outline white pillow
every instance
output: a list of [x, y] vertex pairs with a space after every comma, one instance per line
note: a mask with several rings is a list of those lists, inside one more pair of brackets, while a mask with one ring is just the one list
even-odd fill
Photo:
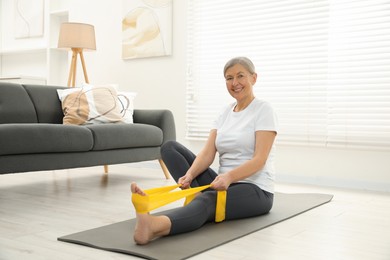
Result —
[[119, 107], [117, 102], [118, 98], [115, 88], [108, 86], [99, 86], [83, 85], [83, 88], [58, 89], [57, 92], [62, 104], [62, 109], [64, 114], [63, 123], [66, 124], [74, 124], [78, 125], [89, 124], [95, 124], [110, 123], [123, 122]]
[[132, 92], [125, 92], [121, 91], [117, 93], [118, 99], [118, 104], [122, 118], [124, 123], [132, 124], [133, 122], [134, 104], [134, 100], [137, 94], [138, 93]]
[[[112, 91], [118, 88], [114, 85], [95, 86], [83, 82], [82, 87], [57, 90], [58, 96], [62, 103], [64, 114], [64, 124], [95, 124], [119, 122], [131, 124], [133, 123], [134, 104], [134, 100], [137, 95], [135, 92], [119, 92]], [[116, 115], [112, 118], [107, 118], [100, 116], [100, 113], [96, 111], [96, 107], [94, 107], [94, 102], [88, 102], [88, 100], [93, 99], [93, 95], [91, 93], [96, 92], [96, 88], [101, 90], [97, 92], [102, 96], [102, 93], [109, 94], [102, 101], [105, 103], [112, 101], [111, 96], [116, 96], [116, 109], [111, 113]], [[88, 104], [88, 110], [94, 113], [88, 113], [88, 116], [82, 115], [75, 116], [75, 113], [81, 109], [69, 109], [69, 103], [63, 101], [72, 93], [76, 93], [81, 96], [85, 96], [87, 100], [83, 102]], [[119, 113], [121, 118], [119, 121], [116, 114]], [[88, 95], [82, 95], [82, 94], [90, 93]], [[83, 103], [77, 100], [79, 104]], [[103, 92], [101, 89], [107, 90]], [[74, 97], [77, 94], [73, 94]]]

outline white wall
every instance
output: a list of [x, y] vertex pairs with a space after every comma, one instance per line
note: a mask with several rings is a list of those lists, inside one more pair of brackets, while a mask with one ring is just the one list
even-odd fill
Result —
[[[174, 0], [173, 11], [173, 54], [167, 57], [163, 57], [128, 60], [121, 60], [121, 29], [122, 1], [102, 0], [98, 1], [88, 0], [68, 1], [64, 0], [70, 8], [69, 21], [74, 22], [83, 22], [90, 23], [95, 26], [97, 42], [97, 51], [84, 54], [91, 83], [114, 83], [119, 85], [121, 89], [134, 91], [138, 93], [136, 100], [136, 108], [143, 108], [154, 109], [159, 108], [170, 109], [175, 116], [178, 141], [182, 142], [195, 152], [199, 151], [203, 142], [191, 142], [185, 139], [185, 91], [186, 69], [186, 14], [187, 0]], [[279, 146], [277, 150], [276, 164], [278, 181], [286, 181], [307, 183], [385, 191], [390, 191], [390, 151], [361, 151], [307, 147]]]

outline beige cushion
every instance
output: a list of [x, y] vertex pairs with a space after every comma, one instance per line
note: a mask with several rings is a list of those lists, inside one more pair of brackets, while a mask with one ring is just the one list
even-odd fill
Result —
[[91, 124], [114, 123], [123, 121], [120, 112], [120, 107], [118, 106], [117, 99], [118, 99], [116, 90], [110, 86], [93, 86], [87, 85], [82, 88], [60, 89], [57, 90], [60, 99], [62, 103], [62, 109], [64, 114], [63, 123], [66, 124], [77, 124], [75, 125]]

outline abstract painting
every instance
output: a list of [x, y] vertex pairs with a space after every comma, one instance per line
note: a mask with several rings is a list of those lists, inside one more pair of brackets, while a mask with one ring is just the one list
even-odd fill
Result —
[[14, 0], [15, 36], [16, 39], [23, 38], [27, 38], [38, 37], [43, 36], [44, 26], [44, 0]]
[[123, 0], [122, 34], [122, 59], [130, 59], [171, 55], [172, 53], [172, 0]]

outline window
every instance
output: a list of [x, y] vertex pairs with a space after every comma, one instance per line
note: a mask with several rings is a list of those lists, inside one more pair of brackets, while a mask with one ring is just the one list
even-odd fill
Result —
[[187, 107], [187, 139], [205, 139], [208, 135], [211, 123], [223, 106], [233, 101], [226, 89], [222, 71], [226, 61], [235, 56], [248, 56], [254, 63], [258, 73], [258, 80], [255, 89], [256, 96], [270, 102], [277, 112], [280, 124], [278, 142], [284, 144], [324, 146], [349, 148], [380, 149], [390, 150], [390, 1], [368, 0], [284, 0], [276, 1], [254, 0], [229, 1], [225, 0], [190, 0], [188, 7], [188, 34]]

